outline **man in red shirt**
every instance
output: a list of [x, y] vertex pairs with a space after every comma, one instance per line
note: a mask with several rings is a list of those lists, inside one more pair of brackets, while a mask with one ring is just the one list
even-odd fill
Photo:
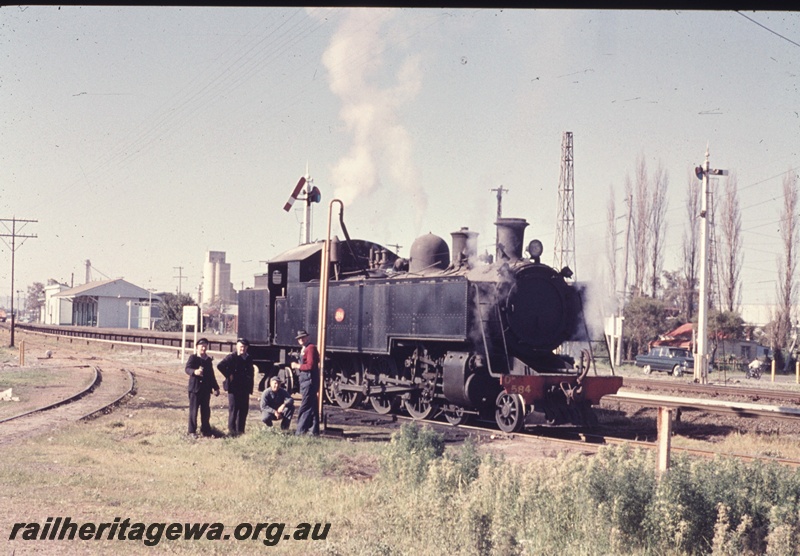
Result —
[[308, 333], [304, 330], [299, 330], [296, 339], [302, 348], [299, 363], [292, 363], [292, 367], [298, 371], [299, 379], [299, 388], [302, 398], [298, 413], [296, 435], [311, 434], [315, 436], [319, 436], [319, 423], [318, 400], [320, 360], [319, 353], [315, 345], [310, 342]]

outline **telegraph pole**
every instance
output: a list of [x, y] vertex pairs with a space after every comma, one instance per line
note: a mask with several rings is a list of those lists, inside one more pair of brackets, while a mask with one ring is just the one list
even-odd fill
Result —
[[[20, 234], [17, 228], [17, 223], [21, 223], [20, 230], [25, 227], [28, 223], [35, 223], [39, 221], [31, 220], [17, 219], [14, 217], [11, 219], [0, 219], [0, 221], [9, 233], [0, 233], [0, 236], [9, 248], [11, 252], [11, 313], [10, 342], [9, 347], [14, 347], [15, 335], [14, 289], [15, 269], [15, 255], [16, 249], [22, 245], [27, 238], [36, 238], [36, 235]], [[12, 239], [10, 244], [4, 239], [7, 237]], [[16, 241], [18, 237], [22, 240], [17, 246]], [[9, 229], [9, 222], [12, 224]]]
[[181, 295], [182, 281], [184, 279], [188, 279], [188, 277], [182, 275], [183, 266], [178, 266], [180, 267], [173, 267], [174, 270], [178, 270], [178, 276], [174, 276], [174, 278], [178, 278], [179, 282], [178, 283], [178, 295]]
[[709, 220], [711, 216], [710, 207], [709, 175], [716, 176], [728, 175], [728, 170], [711, 169], [709, 161], [709, 150], [707, 145], [704, 164], [695, 168], [696, 175], [702, 182], [700, 222], [701, 239], [700, 244], [700, 284], [697, 339], [694, 372], [694, 381], [703, 384], [707, 383], [709, 358], [708, 349], [708, 319], [709, 303], [708, 299], [709, 277]]

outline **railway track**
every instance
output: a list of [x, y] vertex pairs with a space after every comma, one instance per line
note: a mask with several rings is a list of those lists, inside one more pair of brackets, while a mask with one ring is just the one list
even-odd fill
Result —
[[715, 398], [724, 397], [738, 397], [745, 398], [751, 401], [766, 400], [773, 400], [788, 405], [800, 405], [800, 392], [788, 390], [778, 390], [780, 386], [770, 387], [735, 386], [716, 384], [707, 384], [703, 385], [690, 382], [624, 377], [624, 387], [647, 391], [678, 391], [684, 394], [691, 394], [699, 396]]
[[[136, 390], [136, 380], [132, 372], [126, 369], [120, 369], [105, 372], [98, 367], [93, 367], [94, 377], [90, 384], [76, 393], [55, 402], [20, 413], [0, 420], [0, 446], [31, 435], [52, 429], [62, 424], [90, 419], [108, 411], [120, 404], [127, 397], [134, 394]], [[12, 421], [14, 426], [8, 426]]]
[[[547, 450], [560, 453], [564, 452], [593, 454], [605, 446], [626, 446], [653, 451], [658, 449], [657, 443], [603, 433], [591, 432], [575, 427], [528, 427], [525, 432], [508, 434], [498, 430], [487, 421], [487, 426], [465, 425], [453, 426], [437, 420], [426, 420], [421, 422], [432, 428], [444, 436], [446, 442], [453, 443], [463, 442], [467, 437], [474, 437], [480, 444], [495, 443], [512, 443], [528, 445], [532, 451]], [[344, 409], [337, 406], [331, 406], [326, 409], [328, 416], [335, 415], [331, 428], [336, 429], [337, 425], [345, 423], [357, 431], [360, 427], [366, 428], [377, 425], [388, 432], [383, 433], [387, 439], [393, 431], [397, 429], [405, 422], [419, 422], [402, 414], [382, 415], [366, 410], [356, 409]], [[710, 459], [720, 456], [732, 457], [748, 462], [771, 462], [794, 468], [800, 467], [800, 461], [787, 458], [728, 453], [722, 453], [718, 451], [672, 446], [672, 452]], [[375, 440], [377, 433], [373, 430], [364, 434], [357, 432], [349, 434], [349, 440]]]
[[[655, 449], [655, 443], [641, 441], [636, 438], [652, 438], [651, 434], [636, 433], [619, 436], [608, 434], [593, 434], [575, 429], [559, 428], [528, 427], [526, 434], [508, 435], [499, 431], [492, 424], [488, 427], [452, 426], [442, 422], [425, 421], [438, 430], [443, 431], [450, 442], [460, 442], [470, 435], [494, 442], [531, 443], [545, 450], [553, 450], [552, 445], [559, 446], [558, 451], [592, 452], [604, 445], [624, 443], [648, 449]], [[800, 402], [800, 395], [796, 392], [787, 392], [766, 388], [747, 388], [736, 386], [704, 385], [689, 384], [666, 380], [626, 378], [626, 387], [649, 391], [679, 391], [683, 393], [692, 393], [705, 398], [735, 397], [756, 400], [773, 400], [788, 404]], [[356, 434], [360, 440], [385, 439], [391, 436], [391, 431], [412, 418], [399, 414], [383, 416], [370, 411], [350, 409], [348, 415], [363, 414], [359, 418], [369, 422]], [[163, 339], [154, 336], [156, 344], [143, 341], [151, 338], [147, 333], [130, 336], [124, 333], [115, 332], [100, 334], [94, 332], [84, 337], [88, 340], [100, 340], [138, 344], [147, 347], [164, 345]], [[744, 459], [768, 460], [795, 466], [799, 464], [790, 460], [731, 454]], [[713, 457], [717, 452], [695, 449], [673, 448], [675, 452], [684, 451], [703, 457]], [[327, 416], [343, 409], [335, 405], [326, 406]], [[218, 346], [222, 352], [233, 343], [222, 340]], [[353, 429], [352, 416], [343, 420], [349, 429]], [[655, 407], [654, 402], [640, 401], [641, 407]], [[38, 327], [34, 327], [38, 333], [49, 333]], [[176, 378], [176, 383], [183, 383], [181, 376]], [[2, 441], [2, 424], [0, 424], [0, 444]], [[551, 448], [542, 448], [545, 443], [549, 443]], [[375, 428], [385, 429], [379, 433]]]

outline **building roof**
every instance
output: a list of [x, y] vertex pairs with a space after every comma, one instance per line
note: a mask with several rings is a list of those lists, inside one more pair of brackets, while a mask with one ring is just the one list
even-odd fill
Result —
[[660, 336], [658, 340], [652, 342], [652, 345], [657, 346], [665, 346], [691, 348], [692, 343], [694, 327], [692, 323], [685, 323], [670, 331]]
[[134, 298], [136, 299], [147, 298], [151, 295], [149, 291], [124, 280], [120, 278], [101, 281], [89, 282], [85, 284], [59, 292], [54, 296], [72, 298], [83, 296], [110, 297], [125, 298]]

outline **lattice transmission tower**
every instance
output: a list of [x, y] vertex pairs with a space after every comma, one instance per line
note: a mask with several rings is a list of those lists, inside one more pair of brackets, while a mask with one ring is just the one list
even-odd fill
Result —
[[575, 247], [575, 215], [574, 206], [573, 135], [571, 131], [563, 132], [561, 167], [558, 191], [558, 208], [557, 225], [554, 249], [554, 268], [561, 270], [565, 265], [573, 271], [573, 280], [576, 270]]

